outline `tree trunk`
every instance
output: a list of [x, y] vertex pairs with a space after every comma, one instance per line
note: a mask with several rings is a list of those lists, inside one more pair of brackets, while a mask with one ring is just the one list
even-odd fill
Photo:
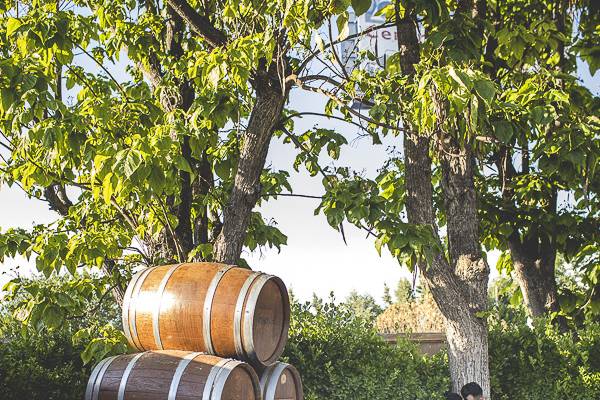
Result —
[[[479, 312], [487, 309], [487, 288], [489, 269], [480, 251], [476, 196], [473, 178], [473, 157], [470, 151], [453, 146], [447, 151], [459, 153], [460, 157], [448, 157], [442, 160], [444, 176], [443, 188], [446, 205], [450, 263], [443, 253], [439, 253], [429, 265], [418, 265], [445, 320], [449, 354], [450, 373], [454, 392], [458, 392], [465, 383], [476, 381], [482, 386], [485, 395], [489, 398], [490, 388], [488, 357], [487, 321], [477, 316]], [[405, 180], [407, 192], [407, 214], [409, 223], [430, 226], [437, 240], [441, 242], [437, 232], [436, 217], [433, 204], [432, 163], [429, 154], [431, 142], [428, 136], [420, 135], [416, 129], [405, 123], [404, 142]], [[405, 18], [399, 18], [400, 10], [396, 9], [401, 71], [410, 77], [415, 75], [414, 65], [419, 62], [419, 46], [416, 19], [409, 9], [405, 10]]]
[[279, 119], [285, 102], [286, 96], [277, 80], [273, 79], [271, 74], [266, 71], [258, 74], [255, 80], [256, 100], [249, 121], [247, 130], [243, 136], [238, 165], [233, 187], [227, 205], [224, 210], [223, 225], [214, 245], [214, 260], [225, 263], [234, 264], [238, 261], [243, 247], [252, 210], [259, 198], [261, 193], [260, 177], [263, 170], [273, 130]]
[[[535, 317], [546, 316], [560, 311], [560, 307], [556, 282], [555, 269], [557, 249], [555, 245], [555, 232], [549, 237], [543, 232], [532, 232], [529, 237], [522, 241], [516, 234], [510, 238], [510, 249], [516, 277], [522, 292], [524, 300], [530, 316]], [[554, 3], [553, 7], [553, 18], [556, 23], [558, 31], [567, 34], [566, 17], [569, 3], [565, 0], [561, 0]], [[558, 49], [560, 59], [556, 69], [562, 73], [567, 73], [566, 68], [567, 64], [564, 43], [559, 40]], [[542, 211], [549, 214], [557, 214], [557, 193], [558, 189], [554, 187], [553, 192], [547, 207]], [[561, 330], [566, 331], [568, 327], [565, 318], [559, 315], [555, 321]], [[548, 129], [547, 134], [548, 141], [559, 130], [559, 126], [554, 126], [555, 129]], [[512, 170], [506, 173], [515, 175], [514, 168], [511, 163]], [[529, 173], [528, 165], [522, 172]], [[560, 84], [564, 89], [564, 84], [561, 79]]]
[[489, 268], [481, 250], [479, 236], [479, 222], [477, 214], [477, 199], [474, 183], [474, 158], [469, 144], [460, 146], [444, 132], [439, 142], [446, 148], [441, 152], [442, 180], [447, 222], [448, 250], [450, 264], [458, 281], [459, 291], [453, 307], [446, 306], [445, 315], [446, 319], [450, 369], [454, 390], [457, 391], [466, 383], [474, 381], [480, 384], [487, 398], [490, 393], [487, 322], [481, 313], [487, 310], [487, 293], [489, 274]]
[[[508, 240], [509, 248], [514, 267], [516, 280], [521, 290], [528, 313], [532, 317], [539, 317], [560, 311], [560, 307], [555, 275], [555, 268], [557, 251], [553, 237], [548, 237], [541, 228], [534, 224], [529, 226], [518, 226], [512, 213], [504, 210], [500, 215], [503, 221], [512, 226], [513, 232]], [[517, 172], [511, 160], [512, 155], [506, 147], [496, 163], [503, 183], [502, 197], [510, 210], [515, 201], [514, 194], [509, 181], [517, 176]], [[549, 202], [548, 207], [540, 211], [546, 213], [555, 214], [557, 209], [557, 193], [555, 192]], [[561, 330], [567, 330], [566, 320], [560, 316], [556, 321]], [[518, 233], [519, 229], [527, 232], [523, 240]], [[524, 166], [523, 173], [529, 173], [528, 167]]]
[[[471, 152], [467, 150], [459, 157], [452, 157], [442, 161], [444, 180], [442, 185], [446, 204], [446, 216], [448, 221], [449, 263], [444, 254], [438, 254], [430, 265], [419, 266], [437, 304], [446, 322], [446, 333], [449, 346], [449, 364], [453, 388], [456, 392], [465, 384], [473, 381], [480, 384], [486, 396], [490, 393], [488, 354], [487, 322], [483, 316], [479, 314], [487, 309], [487, 287], [489, 275], [489, 268], [481, 253], [479, 241], [476, 197], [473, 182], [473, 161]], [[428, 141], [425, 137], [407, 133], [404, 138], [405, 167], [407, 194], [407, 212], [409, 223], [426, 224], [432, 227], [437, 238], [437, 234], [433, 204], [433, 192], [431, 180], [431, 162], [428, 151]]]
[[448, 353], [450, 369], [450, 373], [453, 386], [452, 391], [459, 393], [463, 385], [470, 382], [476, 382], [480, 384], [487, 399], [489, 399], [490, 390], [489, 381], [488, 338], [487, 323], [482, 319], [476, 317], [466, 310], [463, 315], [457, 315], [456, 318], [446, 318], [446, 332], [448, 344]]
[[513, 240], [510, 245], [511, 255], [514, 267], [515, 275], [523, 295], [524, 301], [529, 313], [533, 317], [540, 317], [554, 312], [558, 312], [560, 308], [559, 305], [557, 287], [555, 279], [555, 252], [542, 256], [538, 250], [522, 244]]
[[[287, 88], [283, 88], [279, 78], [278, 67], [283, 67], [278, 63], [284, 58], [274, 57], [279, 61], [267, 67], [263, 64], [254, 75], [253, 84], [256, 94], [256, 100], [248, 122], [248, 127], [242, 138], [239, 160], [233, 186], [226, 206], [223, 211], [223, 221], [213, 246], [214, 260], [232, 264], [237, 262], [242, 250], [252, 210], [261, 195], [260, 178], [265, 162], [273, 130], [279, 119], [287, 96]], [[191, 31], [205, 40], [211, 48], [225, 45], [228, 40], [226, 34], [213, 26], [208, 16], [199, 14], [186, 0], [169, 0], [167, 8], [172, 17], [176, 14], [181, 18], [173, 18], [176, 28], [185, 22]], [[191, 229], [192, 221], [180, 219], [177, 230], [183, 230], [184, 238], [194, 238]], [[178, 215], [188, 216], [188, 203], [182, 201]], [[192, 187], [186, 180], [182, 178], [183, 190], [191, 193]], [[206, 237], [204, 230], [201, 236]], [[166, 35], [172, 37], [176, 35]]]

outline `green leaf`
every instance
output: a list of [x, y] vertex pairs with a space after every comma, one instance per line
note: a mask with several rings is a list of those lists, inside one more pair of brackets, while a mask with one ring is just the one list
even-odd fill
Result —
[[193, 171], [190, 166], [186, 159], [183, 156], [179, 155], [175, 157], [174, 162], [176, 166], [179, 170], [181, 170], [185, 171], [189, 173], [193, 173]]
[[130, 178], [138, 169], [142, 162], [142, 157], [139, 151], [135, 150], [130, 150], [126, 157], [124, 166], [124, 170], [126, 177]]
[[0, 91], [0, 114], [2, 114], [6, 112], [10, 107], [13, 103], [15, 99], [13, 91], [9, 88], [2, 88]]
[[381, 250], [384, 243], [386, 239], [385, 235], [380, 235], [375, 241], [375, 248], [377, 251], [379, 256], [381, 256]]
[[368, 11], [371, 6], [372, 2], [371, 0], [352, 0], [351, 2], [356, 16], [359, 16], [363, 14]]
[[335, 14], [341, 13], [346, 11], [350, 4], [350, 0], [333, 0], [332, 3], [331, 8], [332, 6], [332, 12]]
[[466, 74], [465, 74], [461, 71], [456, 70], [453, 66], [448, 68], [448, 73], [450, 77], [462, 87], [466, 89], [470, 88], [471, 82]]
[[216, 66], [212, 68], [208, 74], [207, 78], [208, 82], [213, 88], [217, 88], [221, 77], [220, 68], [219, 66]]
[[475, 89], [478, 95], [488, 104], [490, 104], [496, 93], [495, 85], [490, 81], [484, 80], [476, 80], [474, 83]]
[[63, 321], [63, 315], [62, 311], [59, 307], [55, 305], [50, 304], [45, 307], [42, 315], [44, 322], [49, 328], [54, 329], [60, 327]]
[[7, 38], [11, 37], [13, 33], [17, 31], [22, 25], [22, 21], [16, 18], [8, 18], [7, 24], [6, 27], [6, 36]]
[[507, 121], [501, 120], [502, 121], [497, 121], [493, 123], [495, 137], [503, 143], [508, 144], [511, 140], [514, 134], [512, 124]]
[[94, 164], [96, 171], [97, 172], [101, 171], [104, 165], [106, 160], [110, 158], [110, 156], [100, 154], [96, 154], [94, 158]]
[[349, 23], [348, 25], [349, 16], [348, 12], [344, 12], [338, 16], [336, 23], [338, 28], [338, 36], [337, 40], [341, 40], [340, 41], [344, 40], [348, 37], [349, 33]]
[[148, 179], [150, 186], [155, 192], [160, 193], [164, 187], [166, 181], [164, 173], [161, 168], [155, 165], [152, 165]]
[[110, 204], [111, 202], [113, 191], [112, 181], [113, 173], [109, 172], [105, 177], [103, 181], [102, 187], [103, 191], [102, 190], [103, 198], [106, 204]]

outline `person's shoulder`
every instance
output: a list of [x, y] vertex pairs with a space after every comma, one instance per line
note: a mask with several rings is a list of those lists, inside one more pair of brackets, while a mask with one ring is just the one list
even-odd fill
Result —
[[445, 399], [448, 400], [463, 400], [461, 396], [458, 394], [453, 392], [447, 391], [449, 392], [444, 393]]

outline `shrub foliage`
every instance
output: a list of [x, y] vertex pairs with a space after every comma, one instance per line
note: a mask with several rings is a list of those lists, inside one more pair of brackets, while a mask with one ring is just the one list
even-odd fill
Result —
[[[447, 359], [444, 351], [432, 357], [420, 355], [413, 343], [399, 342], [395, 347], [385, 343], [378, 334], [371, 319], [355, 311], [353, 303], [336, 303], [332, 297], [326, 300], [315, 298], [312, 302], [300, 303], [292, 297], [292, 315], [289, 341], [283, 358], [297, 367], [302, 375], [306, 400], [376, 399], [396, 400], [443, 399], [443, 394], [449, 387]], [[562, 334], [539, 320], [532, 329], [527, 325], [524, 313], [512, 307], [499, 304], [490, 313], [490, 357], [492, 398], [496, 400], [523, 398], [531, 400], [556, 400], [573, 396], [583, 400], [596, 400], [600, 398], [600, 323], [589, 322], [575, 333]], [[20, 295], [0, 307], [0, 391], [2, 400], [81, 400], [93, 362], [83, 363], [107, 351], [111, 354], [127, 351], [125, 347], [113, 342], [114, 333], [101, 330], [114, 325], [115, 314], [110, 303], [86, 318], [104, 319], [93, 332], [80, 328], [86, 321], [65, 318], [61, 326], [51, 330], [26, 327], [14, 315], [15, 308], [26, 298]], [[65, 283], [57, 280], [49, 286], [61, 286]], [[90, 304], [97, 304], [97, 299], [91, 299]]]

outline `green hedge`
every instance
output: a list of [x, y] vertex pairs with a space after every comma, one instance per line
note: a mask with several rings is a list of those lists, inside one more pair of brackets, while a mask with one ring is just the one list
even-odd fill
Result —
[[[46, 278], [16, 279], [5, 285], [4, 297], [0, 300], [0, 400], [81, 400], [94, 361], [109, 355], [126, 351], [119, 328], [120, 324], [120, 314], [114, 302], [107, 295], [101, 303], [97, 291], [88, 289], [96, 286], [95, 278], [88, 275], [79, 275], [75, 277], [66, 276]], [[57, 299], [58, 307], [53, 304], [44, 309], [55, 311], [50, 314], [58, 317], [53, 319], [51, 324], [45, 323], [48, 319], [44, 316], [48, 311], [36, 314], [29, 314], [31, 302], [42, 303], [49, 298]], [[29, 321], [27, 326], [14, 316]]]
[[[390, 400], [440, 399], [449, 386], [446, 356], [443, 352], [433, 357], [422, 357], [412, 343], [404, 342], [391, 346], [383, 342], [372, 327], [372, 322], [359, 318], [347, 305], [318, 301], [302, 304], [293, 300], [290, 339], [283, 358], [297, 366], [302, 376], [307, 400], [385, 399]], [[527, 327], [523, 316], [493, 310], [491, 314], [490, 333], [490, 365], [492, 377], [492, 399], [497, 400], [519, 399], [538, 400], [550, 400], [568, 398], [587, 400], [600, 400], [600, 323], [590, 323], [577, 331], [577, 339], [571, 334], [560, 334], [553, 329], [540, 323], [533, 329]], [[0, 317], [0, 392], [2, 400], [69, 400], [81, 399], [92, 364], [83, 365], [80, 355], [86, 345], [85, 339], [73, 346], [71, 327], [52, 332], [29, 329], [23, 332], [20, 323], [12, 318], [5, 310]]]
[[8, 319], [5, 315], [0, 325], [0, 392], [2, 400], [83, 400], [84, 389], [90, 372], [90, 365], [84, 366], [80, 356], [84, 346], [73, 346], [70, 332], [57, 332], [49, 333], [45, 331], [21, 330], [20, 322]]
[[541, 400], [561, 400], [567, 398], [574, 398], [582, 400], [600, 400], [600, 323], [589, 323], [574, 334], [560, 334], [555, 328], [540, 321], [536, 324], [535, 329], [529, 328], [520, 318], [518, 323], [508, 323], [504, 320], [491, 323], [489, 339], [492, 394], [494, 400], [524, 399]]
[[[420, 357], [411, 343], [400, 343], [396, 346], [389, 346], [378, 337], [369, 322], [355, 317], [348, 307], [320, 301], [302, 304], [293, 301], [290, 340], [285, 352], [286, 359], [295, 364], [302, 375], [307, 400], [365, 399], [441, 399], [443, 392], [449, 388], [447, 357], [443, 352], [433, 357]], [[540, 320], [534, 330], [527, 326], [525, 316], [519, 311], [496, 308], [490, 314], [490, 363], [493, 400], [519, 399], [546, 400], [573, 398], [584, 400], [600, 400], [600, 323], [589, 323], [574, 334], [561, 334]]]
[[425, 358], [419, 355], [415, 346], [405, 341], [396, 346], [387, 345], [376, 333], [370, 321], [356, 317], [350, 308], [343, 305], [337, 305], [332, 301], [325, 303], [319, 301], [301, 304], [292, 300], [292, 317], [290, 329], [290, 338], [283, 357], [298, 368], [302, 376], [306, 400], [323, 399], [339, 400], [354, 399], [443, 399], [442, 395], [449, 386], [447, 364], [443, 354], [435, 357]]

